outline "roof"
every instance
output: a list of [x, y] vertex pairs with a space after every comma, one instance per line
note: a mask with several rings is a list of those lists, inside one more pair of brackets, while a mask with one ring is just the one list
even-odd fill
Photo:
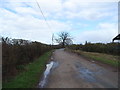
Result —
[[113, 37], [113, 41], [116, 40], [120, 40], [120, 34], [118, 34], [114, 39]]

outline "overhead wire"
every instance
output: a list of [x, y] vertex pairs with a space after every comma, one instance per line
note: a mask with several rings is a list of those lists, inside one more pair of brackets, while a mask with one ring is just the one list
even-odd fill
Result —
[[50, 25], [49, 25], [45, 16], [40, 6], [40, 5], [37, 0], [35, 0], [38, 7], [46, 23], [49, 28], [50, 29], [51, 29]]
[[[48, 22], [47, 21], [47, 20], [43, 12], [41, 7], [40, 6], [40, 5], [37, 0], [35, 0], [38, 7], [46, 23], [49, 29], [51, 29], [51, 28]], [[54, 35], [53, 33], [52, 36], [52, 44], [53, 46]]]

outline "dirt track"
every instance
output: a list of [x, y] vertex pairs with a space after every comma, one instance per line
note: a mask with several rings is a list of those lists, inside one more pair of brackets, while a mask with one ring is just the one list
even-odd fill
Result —
[[55, 68], [53, 68], [49, 76], [48, 83], [46, 87], [47, 88], [117, 88], [118, 82], [118, 73], [113, 70], [113, 69], [98, 65], [93, 62], [89, 61], [84, 58], [80, 56], [74, 55], [76, 54], [69, 53], [63, 50], [64, 49], [58, 49], [60, 50], [56, 50], [53, 54], [53, 56], [52, 56], [54, 61], [59, 63], [59, 65]]

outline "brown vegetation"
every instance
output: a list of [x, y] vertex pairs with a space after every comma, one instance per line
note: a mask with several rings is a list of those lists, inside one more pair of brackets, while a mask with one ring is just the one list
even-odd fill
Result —
[[29, 63], [34, 61], [35, 59], [36, 58], [37, 58], [44, 53], [50, 50], [57, 48], [59, 48], [59, 46], [55, 46], [43, 44], [39, 42], [34, 41], [36, 42], [34, 42], [26, 40], [18, 39], [12, 39], [6, 38], [2, 38], [2, 72], [3, 78], [2, 76], [3, 81], [7, 81], [11, 78], [15, 76], [17, 74], [22, 70], [24, 70], [24, 65], [28, 64]]

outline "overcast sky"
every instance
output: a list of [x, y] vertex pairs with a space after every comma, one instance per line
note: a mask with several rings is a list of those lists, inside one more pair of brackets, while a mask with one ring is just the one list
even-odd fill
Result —
[[0, 35], [4, 37], [17, 38], [30, 40], [37, 41], [48, 44], [51, 44], [51, 39], [53, 32], [55, 35], [59, 32], [65, 31], [70, 33], [73, 39], [74, 44], [75, 43], [83, 43], [87, 41], [95, 43], [96, 42], [100, 42], [104, 43], [111, 42], [112, 38], [116, 36], [118, 33], [118, 4], [117, 0], [102, 0], [105, 2], [99, 2], [98, 0], [90, 2], [87, 2], [90, 0], [84, 0], [84, 2], [80, 0], [36, 0], [38, 1], [50, 27], [47, 25], [37, 5], [34, 0], [1, 0], [0, 3]]

